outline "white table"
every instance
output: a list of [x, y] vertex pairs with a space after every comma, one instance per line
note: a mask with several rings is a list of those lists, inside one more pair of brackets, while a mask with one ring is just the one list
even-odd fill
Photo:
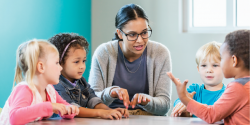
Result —
[[[209, 124], [199, 118], [195, 118], [179, 117], [172, 117], [156, 116], [152, 116], [134, 115], [130, 115], [130, 117], [126, 119], [127, 118], [124, 118], [120, 120], [109, 120], [97, 118], [76, 118], [69, 120], [58, 118], [46, 120], [30, 123], [27, 125], [84, 125], [82, 124], [91, 125], [212, 125], [210, 124]], [[216, 122], [215, 125], [219, 125], [224, 123], [220, 121], [218, 122]]]

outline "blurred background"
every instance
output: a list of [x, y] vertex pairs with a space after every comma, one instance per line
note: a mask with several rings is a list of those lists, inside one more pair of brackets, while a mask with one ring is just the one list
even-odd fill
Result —
[[[113, 37], [115, 30], [115, 16], [119, 9], [124, 5], [132, 3], [140, 5], [146, 12], [149, 18], [149, 23], [153, 31], [151, 40], [161, 43], [167, 47], [170, 51], [172, 62], [172, 73], [182, 81], [188, 79], [190, 83], [202, 83], [199, 75], [197, 71], [197, 66], [195, 62], [195, 55], [197, 50], [203, 45], [208, 42], [215, 41], [223, 43], [227, 33], [239, 29], [250, 29], [250, 18], [249, 14], [250, 10], [250, 0], [162, 0], [69, 0], [35, 0], [8, 0], [0, 0], [0, 36], [1, 40], [0, 59], [0, 83], [2, 87], [0, 87], [0, 106], [2, 108], [11, 91], [13, 83], [15, 64], [15, 55], [18, 45], [26, 41], [34, 38], [41, 39], [48, 39], [54, 35], [59, 33], [72, 32], [77, 33], [85, 37], [90, 44], [90, 52], [88, 53], [86, 70], [84, 74], [84, 78], [88, 79], [91, 61], [91, 56], [100, 44], [110, 41]], [[178, 98], [174, 84], [172, 86], [171, 104]], [[224, 79], [223, 83], [228, 84], [232, 79]], [[170, 110], [168, 114], [172, 111]]]

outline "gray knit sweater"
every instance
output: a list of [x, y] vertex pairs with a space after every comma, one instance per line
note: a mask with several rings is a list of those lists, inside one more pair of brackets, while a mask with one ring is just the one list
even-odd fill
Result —
[[[152, 41], [148, 41], [147, 48], [147, 69], [148, 77], [149, 91], [149, 95], [145, 94], [150, 100], [150, 101], [146, 106], [138, 105], [146, 111], [156, 115], [166, 115], [166, 114], [170, 108], [170, 101], [172, 90], [172, 85], [169, 78], [166, 73], [167, 72], [171, 71], [171, 59], [169, 50], [163, 45], [159, 43]], [[109, 105], [117, 98], [112, 98], [110, 95], [110, 90], [114, 87], [119, 87], [117, 86], [112, 86], [117, 60], [118, 48], [118, 41], [116, 40], [105, 43], [101, 44], [95, 51], [93, 55], [89, 79], [89, 83], [91, 87], [95, 92], [97, 96], [101, 98], [105, 105]]]

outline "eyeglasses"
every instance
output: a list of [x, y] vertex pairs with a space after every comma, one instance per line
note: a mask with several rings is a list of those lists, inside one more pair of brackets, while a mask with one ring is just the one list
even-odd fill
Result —
[[133, 41], [137, 40], [139, 35], [141, 35], [142, 38], [145, 39], [149, 38], [152, 34], [152, 30], [150, 26], [148, 24], [149, 30], [146, 30], [139, 34], [135, 33], [131, 33], [127, 34], [124, 33], [120, 28], [119, 30], [124, 34], [125, 34], [125, 36], [127, 37], [128, 41]]

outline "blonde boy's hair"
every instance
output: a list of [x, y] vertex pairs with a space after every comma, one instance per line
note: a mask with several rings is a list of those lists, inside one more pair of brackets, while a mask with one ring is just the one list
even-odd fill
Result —
[[28, 84], [30, 89], [34, 92], [35, 86], [33, 82], [33, 79], [35, 75], [36, 70], [36, 66], [40, 58], [46, 58], [47, 53], [50, 52], [57, 52], [58, 54], [58, 51], [55, 46], [45, 40], [39, 40], [33, 39], [33, 40], [23, 43], [20, 45], [19, 46], [16, 53], [16, 66], [14, 79], [13, 86], [14, 88], [15, 84], [25, 80]]
[[221, 45], [222, 44], [214, 41], [210, 42], [206, 44], [199, 48], [196, 54], [196, 62], [198, 66], [201, 61], [206, 61], [206, 58], [209, 56], [213, 56], [214, 60], [221, 60], [220, 54], [219, 51]]

